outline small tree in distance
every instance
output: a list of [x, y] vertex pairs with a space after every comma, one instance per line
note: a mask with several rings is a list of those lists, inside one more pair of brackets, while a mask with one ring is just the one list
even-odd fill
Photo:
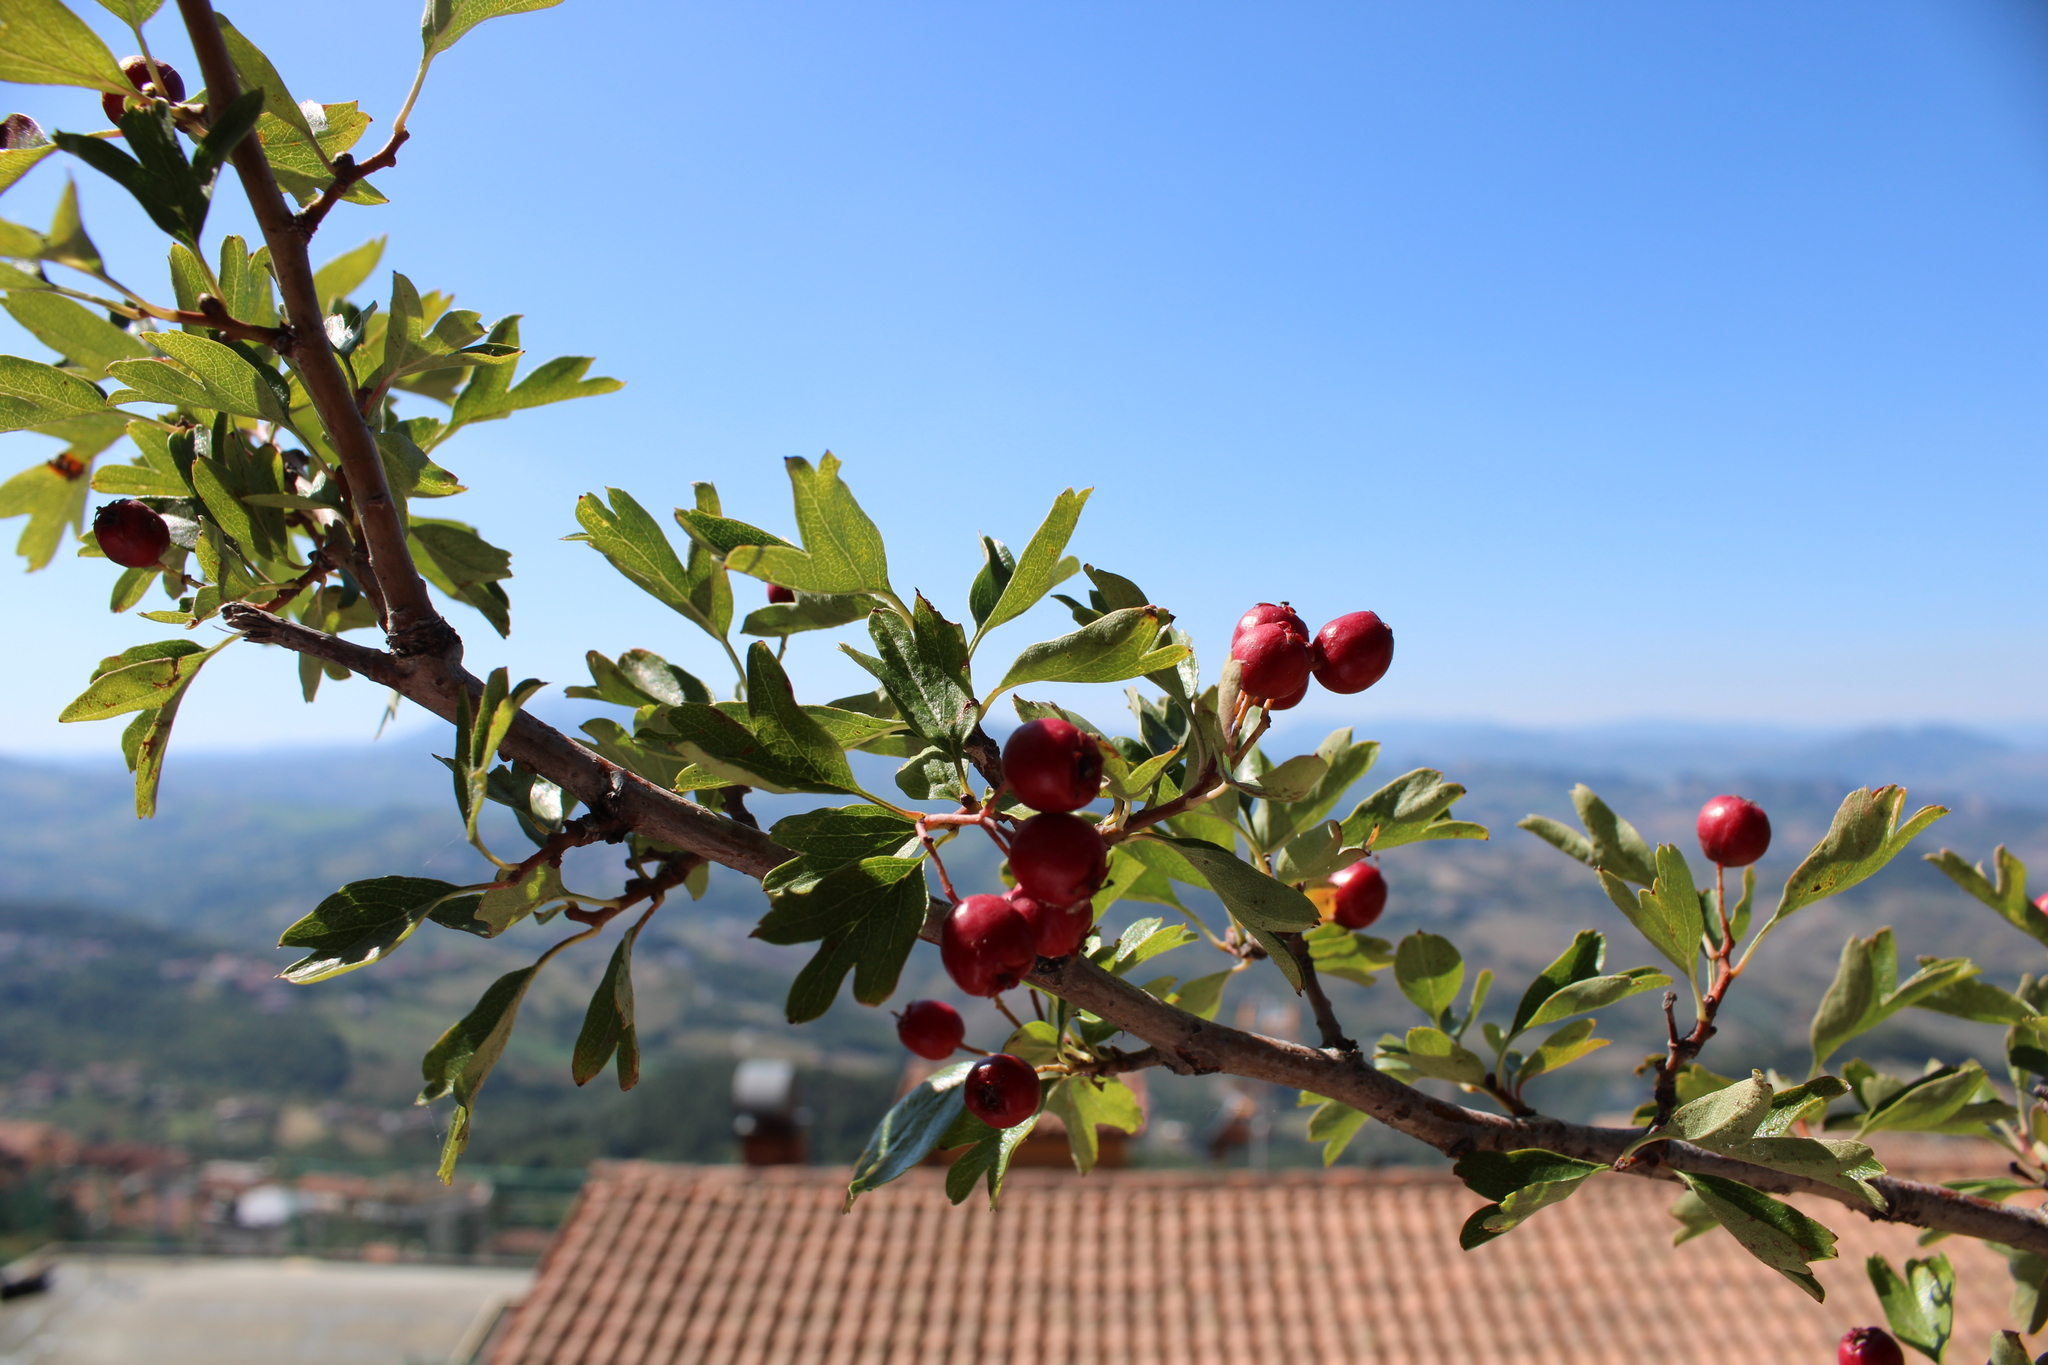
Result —
[[[680, 545], [630, 493], [585, 494], [574, 509], [580, 538], [646, 595], [707, 633], [731, 669], [730, 694], [647, 650], [588, 654], [591, 682], [568, 693], [625, 709], [568, 737], [523, 710], [541, 684], [471, 676], [440, 603], [459, 602], [508, 635], [510, 553], [423, 505], [465, 491], [440, 457], [463, 427], [619, 387], [573, 356], [525, 369], [516, 314], [491, 323], [394, 272], [387, 298], [356, 301], [381, 259], [381, 240], [312, 265], [308, 246], [336, 206], [385, 203], [371, 175], [395, 168], [430, 65], [481, 21], [560, 0], [430, 0], [417, 78], [378, 152], [353, 159], [371, 120], [352, 103], [299, 102], [257, 45], [200, 0], [177, 0], [198, 72], [175, 71], [144, 34], [163, 0], [99, 0], [132, 28], [139, 54], [121, 62], [61, 0], [0, 0], [0, 79], [100, 91], [112, 129], [48, 133], [25, 113], [5, 121], [0, 190], [60, 155], [118, 182], [170, 241], [168, 293], [135, 292], [111, 277], [67, 187], [46, 233], [0, 220], [4, 306], [56, 359], [0, 358], [0, 429], [56, 437], [64, 449], [0, 485], [0, 516], [28, 516], [19, 549], [35, 570], [73, 533], [81, 555], [114, 561], [110, 605], [170, 630], [99, 663], [62, 720], [120, 718], [140, 816], [150, 816], [179, 703], [212, 657], [242, 639], [295, 652], [307, 702], [326, 678], [370, 678], [452, 722], [456, 815], [496, 875], [479, 885], [388, 875], [343, 886], [284, 933], [304, 954], [284, 975], [306, 985], [378, 962], [425, 924], [487, 937], [560, 919], [575, 927], [487, 993], [425, 1053], [422, 1101], [455, 1100], [441, 1172], [452, 1172], [529, 984], [553, 957], [619, 929], [573, 1056], [574, 1079], [637, 1080], [631, 953], [638, 934], [678, 887], [698, 893], [713, 862], [761, 881], [764, 940], [817, 946], [786, 1002], [793, 1023], [817, 1019], [842, 991], [880, 1006], [921, 936], [968, 993], [993, 997], [1015, 1027], [998, 1053], [938, 1070], [886, 1116], [855, 1167], [848, 1201], [948, 1148], [950, 1197], [999, 1194], [1011, 1153], [1044, 1112], [1062, 1117], [1079, 1168], [1093, 1165], [1098, 1126], [1136, 1127], [1130, 1071], [1227, 1072], [1298, 1089], [1329, 1160], [1372, 1118], [1447, 1154], [1482, 1201], [1460, 1235], [1469, 1250], [1501, 1236], [1596, 1177], [1671, 1181], [1682, 1238], [1718, 1226], [1818, 1300], [1810, 1263], [1835, 1255], [1832, 1232], [1776, 1195], [1814, 1195], [1870, 1217], [1987, 1240], [2011, 1260], [2024, 1331], [2048, 1321], [2048, 1222], [2014, 1198], [2048, 1186], [2040, 1079], [2048, 1076], [2048, 981], [1995, 985], [1967, 958], [1926, 959], [1901, 981], [1890, 929], [1850, 941], [1811, 1022], [1812, 1071], [1803, 1079], [1702, 1064], [1726, 996], [1783, 920], [1876, 874], [1944, 812], [1891, 786], [1853, 792], [1761, 917], [1753, 865], [1770, 842], [1768, 815], [1739, 797], [1716, 798], [1699, 818], [1706, 876], [1673, 844], [1654, 848], [1585, 786], [1574, 791], [1577, 826], [1532, 815], [1521, 826], [1579, 861], [1654, 954], [1655, 964], [1610, 970], [1604, 934], [1584, 929], [1532, 983], [1497, 998], [1446, 937], [1417, 931], [1394, 945], [1366, 933], [1386, 900], [1376, 858], [1409, 843], [1489, 837], [1453, 812], [1465, 789], [1427, 768], [1397, 777], [1338, 815], [1378, 752], [1339, 729], [1312, 753], [1269, 757], [1260, 741], [1311, 686], [1360, 694], [1391, 666], [1393, 634], [1371, 611], [1352, 612], [1314, 632], [1284, 604], [1257, 604], [1239, 624], [1228, 660], [1204, 670], [1174, 617], [1131, 579], [1066, 554], [1089, 492], [1065, 490], [1019, 552], [987, 537], [947, 607], [892, 587], [884, 542], [831, 457], [790, 460], [794, 540], [729, 516], [708, 481], [674, 514]], [[1595, 1011], [1661, 990], [1667, 1026], [1634, 1128], [1589, 1127], [1540, 1114], [1532, 1084], [1600, 1048]], [[1851, 1040], [1908, 1006], [2002, 1028], [2002, 1048], [1902, 1078], [1836, 1058]], [[1932, 1359], [1947, 1353], [1953, 1274], [1939, 1257], [1867, 1267], [1894, 1334]], [[2003, 1172], [1939, 1187], [1889, 1176], [1863, 1139], [1886, 1130], [1976, 1134], [1997, 1145]], [[792, 636], [857, 624], [867, 648], [841, 645], [878, 686], [821, 704], [799, 703], [781, 663]], [[1312, 1007], [1313, 1041], [1266, 1038], [1214, 1022], [1230, 979], [1274, 971]], [[2023, 865], [2000, 847], [1989, 875], [1946, 849], [1929, 860], [2019, 931], [2048, 945], [2048, 907], [2028, 900]], [[1340, 996], [1389, 972], [1422, 1021], [1366, 1049], [1344, 1032]], [[1044, 684], [1133, 684], [1131, 736], [1026, 693]], [[984, 652], [992, 633], [1051, 597], [1072, 614], [1073, 630], [997, 662]], [[909, 1002], [899, 1018], [910, 1049], [943, 1061], [965, 1043], [958, 1014], [938, 1002]], [[263, 238], [202, 240], [212, 194], [231, 165]], [[959, 838], [994, 841], [1012, 885], [955, 886], [945, 848]], [[621, 847], [621, 884], [604, 892], [564, 884], [562, 855], [595, 842]], [[852, 798], [760, 828], [745, 804], [750, 790]], [[478, 829], [487, 803], [509, 807], [532, 851], [500, 852]], [[894, 792], [864, 788], [850, 752], [897, 758]], [[1095, 925], [1118, 899], [1163, 907], [1111, 939]], [[1842, 1360], [1897, 1359], [1890, 1337], [1860, 1328]], [[1226, 922], [1208, 923], [1182, 906], [1176, 885], [1214, 893]], [[1138, 969], [1180, 949], [1220, 956], [1171, 976]], [[733, 575], [769, 583], [768, 605], [738, 616]], [[1004, 698], [1022, 723], [1000, 748], [985, 726]], [[209, 648], [194, 633], [217, 621], [229, 634]], [[2025, 1361], [2009, 1332], [1993, 1358]]]

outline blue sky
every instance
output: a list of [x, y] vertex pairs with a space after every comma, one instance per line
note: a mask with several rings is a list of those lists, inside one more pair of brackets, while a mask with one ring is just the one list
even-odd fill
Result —
[[[518, 310], [534, 357], [590, 353], [625, 391], [478, 429], [443, 453], [474, 491], [439, 507], [516, 552], [511, 641], [459, 611], [474, 666], [580, 682], [582, 650], [647, 646], [714, 676], [716, 651], [565, 535], [576, 494], [613, 483], [664, 509], [710, 477], [735, 516], [790, 530], [781, 456], [833, 450], [892, 543], [893, 579], [961, 615], [979, 531], [1021, 544], [1060, 488], [1096, 486], [1074, 550], [1145, 585], [1215, 656], [1250, 601], [1288, 597], [1311, 619], [1376, 608], [1398, 632], [1395, 670], [1364, 698], [1311, 697], [1311, 719], [1467, 718], [1546, 726], [1645, 717], [1803, 724], [1939, 719], [1998, 727], [2048, 722], [2043, 443], [2048, 415], [2048, 44], [2019, 0], [1778, 4], [686, 4], [574, 1], [486, 24], [436, 65], [382, 209], [341, 209], [321, 232], [316, 259], [389, 231], [387, 264], [489, 316]], [[0, 567], [17, 663], [0, 682], [9, 751], [114, 750], [114, 727], [54, 724], [97, 657], [162, 629], [104, 613], [107, 567], [64, 559], [34, 578]], [[324, 5], [240, 0], [228, 10], [306, 96], [394, 112], [416, 53], [417, 0]], [[384, 699], [356, 682], [303, 709], [289, 658], [247, 646], [224, 654], [186, 704], [179, 744], [210, 747], [366, 736]], [[125, 195], [80, 168], [88, 224], [124, 279], [159, 290], [161, 252]], [[99, 126], [90, 95], [11, 86], [3, 98], [54, 126]], [[862, 682], [815, 636], [792, 651], [799, 683], [830, 697]], [[62, 181], [48, 163], [0, 201], [0, 215], [40, 226]], [[992, 656], [1066, 628], [1049, 606], [995, 636]], [[5, 473], [42, 456], [42, 438], [10, 436]], [[214, 230], [246, 223], [225, 186]], [[44, 354], [9, 327], [0, 348]]]

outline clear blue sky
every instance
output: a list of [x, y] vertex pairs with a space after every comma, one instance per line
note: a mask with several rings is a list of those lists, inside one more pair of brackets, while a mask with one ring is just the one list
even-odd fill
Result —
[[[1061, 487], [1096, 485], [1075, 550], [1142, 583], [1216, 654], [1245, 604], [1290, 597], [1312, 621], [1370, 606], [1397, 629], [1395, 672], [1366, 698], [1311, 700], [1334, 720], [1437, 716], [1548, 724], [1637, 717], [1812, 723], [1944, 719], [1991, 725], [2048, 721], [2043, 448], [2048, 419], [2048, 51], [2036, 7], [1982, 0], [1639, 4], [694, 4], [570, 0], [555, 10], [489, 22], [437, 64], [383, 208], [337, 211], [319, 239], [320, 258], [389, 231], [388, 264], [490, 316], [520, 310], [534, 355], [592, 354], [625, 391], [478, 429], [443, 457], [476, 491], [441, 506], [516, 552], [511, 642], [459, 611], [475, 666], [580, 682], [582, 650], [650, 646], [712, 676], [716, 654], [566, 534], [576, 494], [614, 482], [664, 510], [711, 477], [734, 515], [790, 530], [780, 456], [834, 450], [892, 542], [894, 579], [961, 615], [981, 530], [1020, 545]], [[0, 682], [8, 751], [115, 747], [115, 727], [53, 724], [97, 657], [161, 629], [104, 613], [106, 566], [65, 560], [41, 576], [0, 569], [16, 661]], [[229, 11], [307, 96], [393, 113], [416, 54], [417, 0], [238, 0]], [[303, 709], [287, 657], [229, 650], [186, 705], [181, 746], [366, 735], [383, 698], [356, 682]], [[123, 276], [159, 288], [161, 253], [122, 193], [80, 168], [89, 225]], [[55, 126], [98, 126], [91, 96], [12, 86], [2, 97]], [[861, 681], [815, 636], [795, 650], [799, 680], [831, 696]], [[48, 163], [0, 201], [0, 215], [41, 225], [61, 180]], [[1005, 629], [992, 654], [1065, 628], [1054, 606]], [[11, 436], [6, 473], [50, 444]]]

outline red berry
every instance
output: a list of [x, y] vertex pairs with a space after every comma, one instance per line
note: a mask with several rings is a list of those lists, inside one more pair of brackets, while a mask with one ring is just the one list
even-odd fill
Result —
[[1032, 720], [1011, 734], [1004, 746], [1002, 755], [1004, 780], [1024, 804], [1036, 811], [1069, 812], [1087, 805], [1100, 793], [1103, 777], [1103, 759], [1097, 740], [1062, 718], [1051, 717]]
[[1284, 711], [1298, 705], [1306, 696], [1309, 686], [1309, 679], [1305, 678], [1302, 683], [1291, 695], [1263, 700], [1263, 708], [1269, 712]]
[[1369, 861], [1361, 860], [1331, 875], [1330, 882], [1336, 893], [1333, 919], [1347, 929], [1362, 930], [1377, 920], [1385, 908], [1388, 890], [1384, 876], [1376, 865]]
[[1394, 642], [1392, 631], [1373, 611], [1348, 613], [1325, 624], [1317, 634], [1312, 647], [1314, 676], [1327, 690], [1341, 694], [1357, 693], [1371, 687], [1386, 674], [1393, 658]]
[[1007, 898], [1032, 928], [1037, 955], [1046, 958], [1063, 958], [1077, 951], [1085, 941], [1095, 921], [1092, 901], [1083, 900], [1064, 907], [1047, 905], [1024, 893], [1020, 888], [1011, 890]]
[[1071, 814], [1050, 811], [1030, 817], [1019, 827], [1012, 841], [1009, 860], [1019, 888], [1032, 898], [1046, 904], [1067, 906], [1090, 898], [1107, 877], [1109, 852], [1092, 824]]
[[1232, 642], [1233, 646], [1246, 631], [1256, 626], [1266, 624], [1277, 624], [1285, 626], [1305, 642], [1309, 639], [1309, 633], [1304, 621], [1287, 603], [1257, 603], [1241, 617], [1233, 631]]
[[965, 1108], [993, 1128], [1007, 1129], [1023, 1122], [1038, 1110], [1040, 1099], [1040, 1087], [1036, 1073], [1030, 1065], [1014, 1055], [998, 1053], [977, 1062], [968, 1070], [963, 1087]]
[[1239, 634], [1233, 644], [1230, 656], [1242, 665], [1240, 685], [1244, 692], [1256, 698], [1286, 698], [1301, 689], [1308, 680], [1311, 663], [1309, 646], [1304, 639], [1283, 623], [1266, 623], [1253, 626]]
[[1769, 848], [1771, 833], [1768, 817], [1761, 807], [1739, 796], [1720, 795], [1707, 802], [1699, 813], [1696, 828], [1703, 852], [1709, 861], [1727, 867], [1749, 866], [1759, 860]]
[[949, 976], [967, 994], [988, 998], [1015, 987], [1036, 961], [1033, 929], [1005, 897], [985, 894], [967, 897], [951, 909], [942, 924], [940, 938], [942, 962]]
[[1878, 1327], [1861, 1327], [1852, 1329], [1840, 1340], [1837, 1356], [1838, 1365], [1905, 1365], [1902, 1349], [1888, 1333]]
[[[155, 61], [156, 71], [162, 80], [154, 92], [175, 103], [185, 99], [185, 88], [181, 76], [169, 63], [158, 57]], [[155, 81], [148, 61], [139, 54], [122, 59], [120, 64], [124, 75], [138, 91], [149, 92]], [[117, 125], [124, 111], [124, 97], [110, 92], [102, 96], [103, 110], [110, 122]]]
[[157, 512], [135, 499], [123, 499], [102, 506], [95, 514], [93, 528], [99, 547], [109, 560], [128, 568], [155, 566], [170, 546], [170, 533], [165, 520]]
[[963, 1041], [965, 1028], [961, 1015], [950, 1005], [938, 1000], [921, 999], [910, 1002], [900, 1014], [896, 1015], [899, 1040], [913, 1053], [930, 1060], [941, 1060], [951, 1055]]
[[787, 604], [795, 602], [796, 596], [793, 590], [787, 587], [771, 583], [767, 585], [766, 594], [769, 604]]

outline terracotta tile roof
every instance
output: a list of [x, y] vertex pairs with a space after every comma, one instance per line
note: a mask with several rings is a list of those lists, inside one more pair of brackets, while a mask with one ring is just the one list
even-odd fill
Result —
[[[926, 1362], [965, 1365], [1241, 1365], [1245, 1362], [1536, 1365], [1829, 1360], [1846, 1328], [1882, 1320], [1861, 1263], [1874, 1250], [1899, 1263], [1916, 1251], [1913, 1230], [1874, 1225], [1835, 1205], [1809, 1208], [1841, 1236], [1840, 1258], [1814, 1266], [1829, 1299], [1818, 1306], [1718, 1231], [1672, 1249], [1671, 1185], [1605, 1176], [1504, 1238], [1467, 1254], [1455, 1243], [1460, 1224], [1482, 1201], [1446, 1175], [1099, 1172], [1088, 1177], [1013, 1171], [1000, 1210], [945, 1202], [939, 1172], [920, 1169], [842, 1214], [843, 1170], [599, 1164], [522, 1305], [486, 1356], [490, 1365], [776, 1365], [795, 1362]], [[2004, 1318], [2010, 1283], [2003, 1260], [1980, 1245], [1953, 1238], [1942, 1245], [1958, 1267], [1956, 1358], [1980, 1359]]]

